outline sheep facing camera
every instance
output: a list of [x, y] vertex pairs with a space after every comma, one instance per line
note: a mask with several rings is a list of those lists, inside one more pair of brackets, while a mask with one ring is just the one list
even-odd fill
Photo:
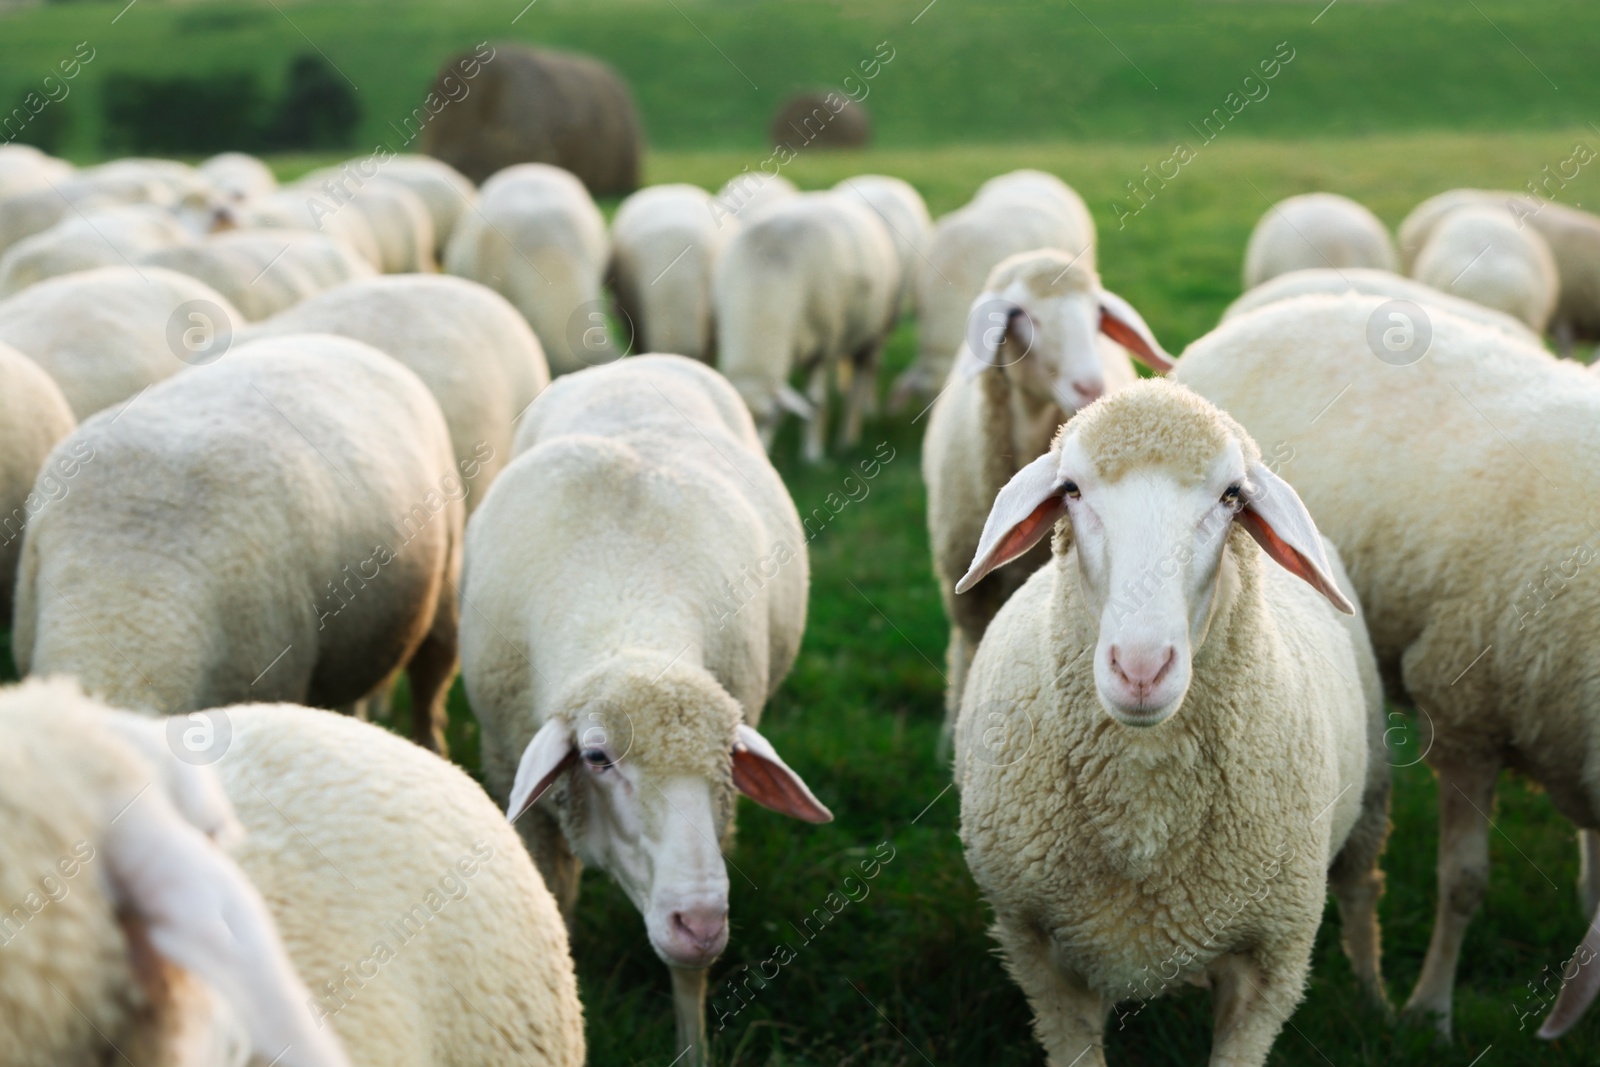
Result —
[[210, 709], [171, 716], [166, 721], [165, 733], [168, 746], [174, 756], [182, 762], [196, 766], [210, 765], [221, 759], [230, 746], [232, 738], [231, 720], [223, 709]]
[[1394, 366], [1406, 366], [1417, 362], [1425, 356], [1431, 345], [1432, 335], [1431, 319], [1419, 305], [1407, 300], [1391, 300], [1380, 305], [1369, 318], [1366, 327], [1366, 338], [1369, 348], [1381, 361]]
[[174, 309], [167, 322], [166, 337], [170, 351], [180, 360], [191, 365], [205, 365], [220, 359], [231, 346], [233, 335], [232, 320], [228, 313], [213, 301], [197, 299], [184, 302]]

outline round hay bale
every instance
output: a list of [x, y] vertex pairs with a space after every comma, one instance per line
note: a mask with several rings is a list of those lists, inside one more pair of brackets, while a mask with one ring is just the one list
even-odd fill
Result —
[[[638, 187], [642, 142], [641, 123], [629, 88], [611, 67], [589, 57], [499, 42], [488, 60], [473, 51], [452, 57], [437, 74], [432, 92], [449, 101], [425, 126], [422, 151], [454, 167], [477, 184], [514, 163], [540, 162], [562, 167], [577, 176], [594, 196], [626, 194]], [[476, 66], [475, 76], [464, 76]]]
[[838, 91], [816, 91], [792, 95], [781, 105], [772, 123], [769, 137], [774, 148], [786, 146], [792, 151], [798, 152], [806, 148], [848, 149], [865, 147], [871, 139], [871, 123], [863, 107]]

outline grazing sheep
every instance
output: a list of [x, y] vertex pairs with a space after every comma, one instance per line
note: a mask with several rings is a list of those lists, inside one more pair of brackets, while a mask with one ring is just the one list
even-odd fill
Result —
[[432, 275], [387, 276], [349, 283], [312, 297], [280, 315], [246, 331], [246, 339], [302, 333], [331, 333], [361, 341], [389, 354], [417, 374], [437, 400], [445, 417], [469, 513], [513, 452], [514, 422], [549, 383], [549, 372], [537, 338], [515, 308], [492, 290], [464, 279]]
[[[79, 421], [129, 397], [187, 367], [180, 354], [192, 339], [198, 346], [190, 349], [203, 359], [208, 348], [224, 345], [227, 336], [244, 322], [221, 294], [186, 274], [150, 266], [138, 268], [123, 266], [80, 272], [47, 280], [0, 302], [0, 343], [9, 344], [44, 368], [57, 383]], [[185, 309], [193, 301], [210, 306]]]
[[581, 182], [563, 169], [545, 164], [523, 164], [504, 169], [482, 186], [478, 211], [461, 218], [446, 253], [445, 270], [486, 285], [507, 297], [529, 322], [541, 342], [553, 373], [560, 374], [618, 358], [619, 353], [609, 336], [600, 299], [602, 279], [609, 252], [604, 220]]
[[[1230, 320], [1188, 348], [1173, 376], [1221, 406], [1287, 459], [1282, 469], [1344, 554], [1367, 612], [1380, 668], [1391, 698], [1408, 701], [1426, 716], [1430, 744], [1425, 758], [1437, 774], [1440, 809], [1437, 910], [1431, 945], [1407, 1011], [1449, 1033], [1454, 976], [1466, 928], [1488, 889], [1490, 815], [1499, 769], [1513, 766], [1541, 784], [1558, 810], [1584, 830], [1600, 830], [1600, 802], [1588, 756], [1600, 742], [1600, 684], [1581, 640], [1600, 608], [1600, 592], [1580, 572], [1596, 558], [1597, 539], [1586, 508], [1600, 490], [1600, 383], [1581, 367], [1441, 311], [1429, 311], [1429, 348], [1401, 359], [1374, 357], [1367, 334], [1384, 298], [1306, 296]], [[1540, 1034], [1551, 1038], [1571, 1026], [1600, 983], [1600, 967], [1588, 967], [1565, 990]]]
[[408, 188], [422, 200], [432, 220], [435, 238], [435, 257], [442, 261], [449, 240], [460, 218], [475, 209], [478, 201], [478, 189], [467, 177], [443, 161], [422, 155], [396, 155], [382, 164], [381, 176]]
[[[0, 989], [0, 1060], [10, 1067], [131, 1063], [231, 1067], [272, 1062], [283, 1067], [354, 1067], [333, 1032], [320, 1026], [306, 1006], [312, 997], [281, 942], [269, 908], [276, 903], [281, 920], [309, 925], [298, 896], [267, 902], [225, 851], [241, 830], [212, 769], [179, 763], [167, 753], [163, 728], [90, 701], [71, 682], [55, 680], [0, 689], [0, 903], [0, 951], [7, 963]], [[286, 883], [298, 874], [301, 891], [318, 892], [328, 876], [318, 863], [275, 866]]]
[[[0, 624], [10, 626], [14, 580], [27, 519], [71, 490], [71, 480], [83, 455], [62, 458], [58, 467], [40, 474], [46, 458], [57, 442], [73, 430], [77, 422], [58, 386], [42, 368], [10, 346], [0, 342]], [[36, 479], [44, 491], [35, 493]]]
[[492, 795], [502, 800], [571, 924], [583, 862], [606, 869], [642, 913], [653, 949], [671, 969], [681, 1062], [705, 1063], [706, 969], [726, 945], [729, 881], [719, 849], [731, 843], [736, 790], [767, 807], [815, 823], [832, 817], [757, 730], [763, 705], [790, 670], [803, 634], [809, 576], [804, 532], [783, 483], [768, 461], [738, 394], [710, 368], [682, 357], [647, 355], [558, 379], [531, 408], [518, 435], [518, 451], [470, 522], [463, 586], [463, 678], [482, 730], [484, 775]]
[[338, 210], [312, 190], [301, 188], [288, 188], [241, 205], [225, 208], [219, 214], [218, 229], [279, 229], [317, 232], [346, 243], [376, 270], [383, 270], [383, 249], [365, 214], [358, 210]]
[[895, 246], [901, 277], [897, 316], [910, 312], [914, 296], [914, 284], [923, 248], [932, 232], [932, 222], [922, 197], [909, 183], [894, 177], [868, 174], [845, 179], [833, 187], [834, 191], [856, 196], [879, 215], [889, 232]]
[[[356, 1067], [526, 1067], [580, 1067], [584, 1061], [584, 1027], [566, 929], [557, 907], [513, 829], [477, 784], [457, 768], [378, 727], [333, 713], [285, 705], [251, 705], [224, 709], [232, 737], [214, 768], [248, 833], [233, 855], [275, 911], [285, 948], [312, 990], [304, 1002], [322, 1027], [338, 1033]], [[426, 812], [407, 811], [420, 801]]]
[[778, 174], [768, 174], [764, 171], [752, 174], [748, 170], [726, 181], [713, 198], [711, 210], [719, 227], [728, 224], [730, 220], [746, 224], [752, 223], [772, 208], [792, 197], [799, 195], [799, 190], [792, 182]]
[[47, 187], [68, 180], [74, 171], [71, 164], [48, 155], [33, 146], [12, 143], [0, 144], [0, 200]]
[[1123, 299], [1104, 290], [1094, 269], [1060, 251], [1042, 250], [1009, 257], [992, 271], [974, 307], [982, 310], [982, 354], [967, 353], [933, 406], [923, 447], [923, 475], [928, 491], [928, 524], [934, 571], [951, 629], [947, 656], [946, 723], [941, 752], [954, 725], [971, 659], [987, 626], [1006, 599], [1049, 557], [1047, 551], [1036, 552], [989, 578], [965, 596], [954, 596], [954, 586], [971, 565], [992, 501], [1014, 474], [1048, 449], [1060, 424], [1098, 397], [1130, 384], [1137, 379], [1127, 351], [1112, 338], [1128, 343], [1151, 368], [1164, 372], [1171, 361], [1142, 319]]
[[201, 280], [223, 294], [247, 321], [260, 321], [278, 313], [323, 290], [351, 281], [375, 277], [375, 269], [345, 242], [325, 235], [302, 230], [225, 230], [196, 243], [171, 246], [146, 255], [140, 262], [175, 270]]
[[113, 208], [72, 216], [45, 231], [23, 239], [0, 254], [0, 298], [7, 297], [41, 281], [66, 274], [103, 267], [130, 265], [157, 250], [194, 241], [194, 235], [169, 211], [146, 204]]
[[714, 355], [714, 328], [711, 303], [712, 274], [716, 261], [737, 227], [718, 224], [712, 213], [710, 195], [695, 185], [675, 184], [649, 186], [629, 196], [619, 207], [612, 226], [612, 259], [609, 271], [619, 307], [632, 324], [637, 347], [646, 352], [679, 354], [710, 362]]
[[291, 187], [291, 191], [311, 198], [320, 229], [334, 216], [353, 212], [364, 219], [376, 242], [379, 261], [375, 264], [382, 273], [432, 272], [438, 269], [435, 259], [436, 237], [431, 213], [422, 198], [408, 187], [380, 172], [378, 177], [369, 180], [348, 173], [348, 168], [331, 168], [309, 174]]
[[215, 221], [218, 194], [208, 182], [183, 164], [130, 159], [65, 173], [55, 166], [30, 170], [29, 190], [0, 198], [0, 253], [25, 238], [44, 232], [59, 223], [92, 212], [133, 205], [148, 205], [165, 209], [196, 234], [207, 231]]
[[1383, 1002], [1376, 905], [1383, 885], [1377, 861], [1387, 833], [1389, 770], [1383, 755], [1382, 697], [1372, 652], [1347, 579], [1298, 496], [1263, 463], [1258, 446], [1229, 416], [1186, 389], [1159, 380], [1137, 383], [1088, 407], [1063, 427], [1051, 450], [1021, 470], [998, 495], [962, 589], [1055, 531], [1053, 563], [1036, 571], [995, 617], [974, 660], [958, 726], [956, 767], [966, 861], [995, 914], [994, 936], [1034, 1011], [1034, 1030], [1052, 1065], [1102, 1064], [1106, 1016], [1120, 1002], [1149, 1000], [1182, 979], [1215, 989], [1212, 1064], [1261, 1065], [1302, 992], [1329, 885], [1339, 902], [1348, 956], [1367, 992]]
[[1319, 192], [1290, 197], [1273, 205], [1257, 223], [1247, 243], [1242, 282], [1246, 291], [1289, 271], [1320, 267], [1339, 268], [1362, 267], [1396, 271], [1398, 263], [1394, 243], [1387, 229], [1369, 209], [1351, 199], [1333, 193]]
[[[777, 205], [735, 234], [716, 266], [712, 294], [717, 326], [718, 367], [743, 397], [755, 419], [764, 443], [770, 448], [785, 409], [807, 418], [803, 455], [814, 463], [823, 458], [830, 373], [837, 368], [850, 387], [838, 440], [844, 449], [858, 444], [864, 412], [875, 401], [879, 356], [894, 322], [899, 281], [893, 244], [878, 215], [856, 198], [836, 193], [803, 194]], [[797, 395], [787, 381], [797, 368], [809, 377], [809, 401]]]
[[1521, 341], [1540, 344], [1538, 335], [1513, 316], [1390, 271], [1367, 268], [1310, 268], [1281, 275], [1244, 293], [1225, 310], [1221, 321], [1226, 321], [1271, 303], [1309, 294], [1342, 295], [1346, 293], [1376, 295], [1442, 309], [1451, 314], [1497, 330]]
[[1500, 208], [1466, 207], [1450, 213], [1433, 228], [1428, 240], [1412, 266], [1412, 275], [1422, 282], [1518, 318], [1536, 333], [1542, 334], [1555, 307], [1560, 286], [1556, 265], [1545, 241], [1534, 228], [1521, 228], [1512, 214]]
[[989, 179], [969, 204], [939, 220], [919, 261], [915, 283], [918, 325], [918, 353], [912, 365], [897, 379], [891, 394], [891, 410], [897, 410], [914, 398], [931, 398], [941, 389], [964, 346], [968, 312], [993, 267], [1009, 256], [1041, 248], [1060, 249], [1094, 269], [1096, 233], [1092, 219], [1078, 194], [1052, 175], [1026, 169]]
[[227, 201], [241, 203], [272, 194], [278, 187], [277, 179], [269, 167], [257, 157], [241, 152], [226, 152], [211, 157], [199, 164], [198, 171]]
[[154, 387], [141, 400], [86, 421], [51, 452], [50, 465], [86, 441], [95, 457], [79, 469], [72, 491], [30, 519], [18, 574], [12, 650], [20, 673], [74, 673], [89, 690], [123, 706], [173, 714], [256, 697], [341, 706], [363, 698], [404, 665], [412, 687], [414, 735], [419, 742], [442, 748], [445, 694], [456, 667], [455, 580], [459, 567], [463, 488], [456, 475], [444, 421], [422, 382], [392, 358], [359, 342], [326, 336], [300, 336], [245, 344], [216, 364]]

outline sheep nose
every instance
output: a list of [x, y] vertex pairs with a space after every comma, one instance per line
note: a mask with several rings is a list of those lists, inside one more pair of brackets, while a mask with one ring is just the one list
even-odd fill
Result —
[[671, 913], [671, 930], [673, 938], [685, 951], [684, 956], [715, 957], [727, 944], [727, 908], [695, 907]]
[[1074, 381], [1072, 385], [1073, 390], [1081, 399], [1083, 406], [1091, 403], [1101, 397], [1104, 392], [1103, 384], [1099, 382], [1087, 381]]
[[1142, 700], [1147, 697], [1163, 680], [1174, 663], [1176, 655], [1175, 646], [1169, 644], [1158, 648], [1141, 648], [1125, 650], [1113, 645], [1110, 649], [1110, 665], [1117, 678]]

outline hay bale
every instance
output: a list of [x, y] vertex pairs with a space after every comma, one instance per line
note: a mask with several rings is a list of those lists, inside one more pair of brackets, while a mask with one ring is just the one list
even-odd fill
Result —
[[787, 146], [791, 151], [798, 152], [808, 148], [848, 149], [865, 147], [871, 138], [871, 123], [863, 107], [838, 91], [818, 91], [794, 94], [781, 105], [772, 123], [769, 137], [774, 148]]
[[[425, 127], [422, 151], [447, 163], [478, 184], [513, 163], [540, 162], [562, 167], [582, 180], [592, 195], [620, 195], [638, 187], [643, 130], [628, 85], [608, 66], [590, 57], [500, 43], [486, 62], [478, 53], [466, 52], [451, 58], [436, 76], [433, 92], [450, 101]], [[460, 73], [481, 60], [481, 67], [470, 81]], [[463, 83], [471, 90], [462, 96]]]

